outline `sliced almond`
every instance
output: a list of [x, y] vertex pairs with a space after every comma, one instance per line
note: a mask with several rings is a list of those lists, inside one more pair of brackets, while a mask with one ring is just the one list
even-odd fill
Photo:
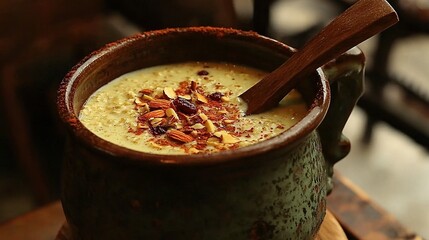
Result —
[[134, 103], [138, 106], [142, 106], [147, 103], [145, 102], [143, 102], [140, 97], [138, 97], [134, 99]]
[[213, 133], [214, 136], [218, 138], [221, 138], [222, 137], [222, 133], [226, 132], [223, 130], [222, 131], [218, 131]]
[[144, 123], [138, 122], [137, 124], [137, 128], [142, 129], [148, 129], [149, 128], [148, 125], [147, 125]]
[[187, 100], [191, 100], [192, 99], [191, 95], [187, 94], [183, 95], [180, 95], [179, 97]]
[[149, 105], [146, 103], [145, 103], [141, 106], [140, 111], [141, 115], [142, 114], [146, 113], [150, 111]]
[[145, 115], [142, 115], [143, 118], [147, 120], [153, 118], [160, 118], [165, 116], [165, 114], [164, 110], [160, 109], [159, 110], [155, 110], [144, 114]]
[[162, 108], [160, 109], [165, 109], [169, 108], [171, 103], [170, 100], [162, 99], [155, 99], [149, 102], [149, 107], [152, 109], [157, 109]]
[[177, 129], [182, 129], [183, 128], [183, 124], [179, 122], [174, 122], [173, 125], [174, 128]]
[[180, 131], [175, 129], [172, 129], [166, 132], [167, 136], [178, 141], [185, 143], [193, 141], [194, 139], [193, 137]]
[[219, 143], [219, 138], [213, 137], [211, 137], [207, 139], [207, 143]]
[[200, 129], [202, 129], [206, 127], [204, 125], [200, 123], [197, 123], [193, 125], [192, 124], [191, 128], [199, 130]]
[[198, 101], [204, 103], [208, 103], [208, 102], [207, 98], [203, 95], [197, 92], [195, 94]]
[[174, 90], [170, 87], [165, 87], [163, 90], [164, 94], [170, 99], [174, 99], [177, 98], [177, 95]]
[[176, 119], [180, 119], [179, 118], [177, 114], [173, 108], [167, 108], [165, 111], [165, 112], [168, 117], [172, 117]]
[[211, 137], [207, 139], [207, 145], [215, 147], [218, 147], [221, 143], [220, 144], [220, 139], [215, 137]]
[[206, 114], [202, 113], [200, 113], [199, 116], [202, 120], [204, 122], [208, 120], [208, 118]]
[[226, 96], [222, 96], [221, 99], [223, 102], [229, 102], [230, 100], [230, 98]]
[[226, 120], [225, 118], [224, 123], [230, 124], [235, 122], [235, 120], [227, 119]]
[[192, 147], [193, 148], [189, 148], [188, 151], [188, 153], [193, 154], [201, 152], [197, 149]]
[[154, 142], [150, 141], [149, 140], [149, 144], [153, 147], [158, 149], [162, 149], [164, 147]]
[[150, 101], [154, 100], [155, 99], [151, 96], [144, 94], [143, 93], [142, 98]]
[[198, 131], [196, 130], [192, 130], [194, 131], [191, 131], [190, 135], [194, 137], [198, 137]]
[[164, 121], [165, 123], [165, 119], [163, 118], [156, 117], [154, 118], [150, 121], [151, 126], [154, 127], [161, 125]]
[[221, 139], [222, 139], [222, 143], [225, 143], [230, 144], [239, 142], [239, 139], [238, 139], [226, 132], [224, 132], [223, 134], [222, 132]]
[[216, 131], [216, 127], [211, 120], [207, 120], [206, 122], [205, 120], [205, 127], [206, 127], [208, 132], [210, 133], [214, 133]]

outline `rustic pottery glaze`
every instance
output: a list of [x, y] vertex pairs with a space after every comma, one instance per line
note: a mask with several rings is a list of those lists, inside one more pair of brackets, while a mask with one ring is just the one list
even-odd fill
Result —
[[98, 88], [122, 74], [141, 68], [162, 64], [193, 60], [227, 61], [271, 71], [285, 61], [295, 50], [284, 44], [251, 32], [220, 28], [197, 27], [191, 28], [170, 29], [148, 32], [121, 40], [108, 45], [88, 56], [72, 69], [61, 83], [58, 99], [59, 112], [69, 133], [69, 137], [63, 175], [62, 200], [64, 211], [74, 239], [251, 239], [311, 239], [317, 231], [325, 215], [326, 196], [331, 189], [332, 165], [348, 153], [350, 144], [340, 133], [362, 91], [362, 79], [364, 67], [364, 55], [356, 48], [327, 64], [297, 86], [310, 108], [305, 118], [281, 135], [255, 145], [235, 150], [211, 154], [171, 156], [141, 153], [120, 147], [99, 138], [86, 129], [79, 121], [77, 116], [85, 100]]

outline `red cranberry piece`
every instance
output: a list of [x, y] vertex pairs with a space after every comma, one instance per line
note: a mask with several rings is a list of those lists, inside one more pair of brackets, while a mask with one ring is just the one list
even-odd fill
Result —
[[177, 110], [188, 115], [191, 115], [197, 113], [197, 108], [194, 104], [187, 100], [183, 98], [177, 97], [173, 102], [173, 104]]

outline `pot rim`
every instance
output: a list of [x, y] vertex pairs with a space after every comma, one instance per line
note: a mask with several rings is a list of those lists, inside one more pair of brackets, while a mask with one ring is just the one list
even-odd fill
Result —
[[319, 88], [316, 93], [305, 117], [281, 134], [262, 142], [232, 150], [222, 151], [214, 153], [172, 155], [154, 154], [141, 152], [116, 145], [97, 136], [85, 127], [80, 121], [75, 113], [73, 103], [73, 93], [77, 86], [80, 74], [85, 71], [90, 71], [91, 66], [96, 63], [104, 56], [113, 54], [117, 51], [139, 41], [146, 41], [154, 37], [162, 35], [188, 33], [207, 34], [214, 37], [222, 38], [226, 36], [262, 44], [267, 48], [282, 48], [293, 54], [296, 50], [289, 46], [276, 40], [258, 34], [254, 32], [220, 27], [187, 27], [183, 28], [169, 28], [144, 32], [112, 42], [89, 54], [72, 68], [61, 81], [57, 96], [57, 106], [60, 118], [71, 135], [78, 141], [84, 144], [87, 148], [96, 150], [121, 161], [127, 161], [142, 164], [172, 166], [204, 166], [239, 162], [253, 159], [268, 160], [263, 157], [269, 151], [287, 151], [306, 138], [310, 133], [316, 129], [323, 119], [329, 106], [330, 98], [329, 84], [321, 68], [316, 69], [317, 80], [320, 81]]

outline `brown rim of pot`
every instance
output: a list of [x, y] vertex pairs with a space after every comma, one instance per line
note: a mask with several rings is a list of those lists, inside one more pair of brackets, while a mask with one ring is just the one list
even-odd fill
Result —
[[173, 28], [146, 32], [122, 39], [106, 45], [98, 50], [93, 52], [74, 66], [61, 82], [58, 92], [57, 104], [60, 117], [65, 124], [67, 130], [73, 134], [75, 139], [90, 149], [94, 149], [109, 156], [113, 156], [119, 159], [136, 163], [172, 166], [196, 166], [213, 165], [226, 162], [235, 163], [252, 159], [260, 159], [264, 161], [264, 155], [268, 152], [289, 149], [306, 138], [322, 121], [327, 111], [330, 99], [329, 85], [320, 67], [316, 72], [319, 87], [313, 99], [306, 116], [282, 134], [257, 144], [236, 149], [207, 154], [177, 155], [165, 155], [145, 153], [118, 146], [100, 138], [87, 129], [79, 120], [73, 106], [74, 98], [74, 92], [83, 72], [90, 71], [91, 67], [101, 61], [107, 56], [111, 57], [117, 51], [143, 40], [146, 41], [167, 34], [187, 34], [187, 33], [208, 35], [217, 38], [231, 38], [244, 39], [252, 43], [261, 44], [265, 47], [293, 54], [294, 49], [280, 42], [257, 34], [251, 31], [244, 31], [226, 28], [208, 27], [191, 27], [187, 28]]

